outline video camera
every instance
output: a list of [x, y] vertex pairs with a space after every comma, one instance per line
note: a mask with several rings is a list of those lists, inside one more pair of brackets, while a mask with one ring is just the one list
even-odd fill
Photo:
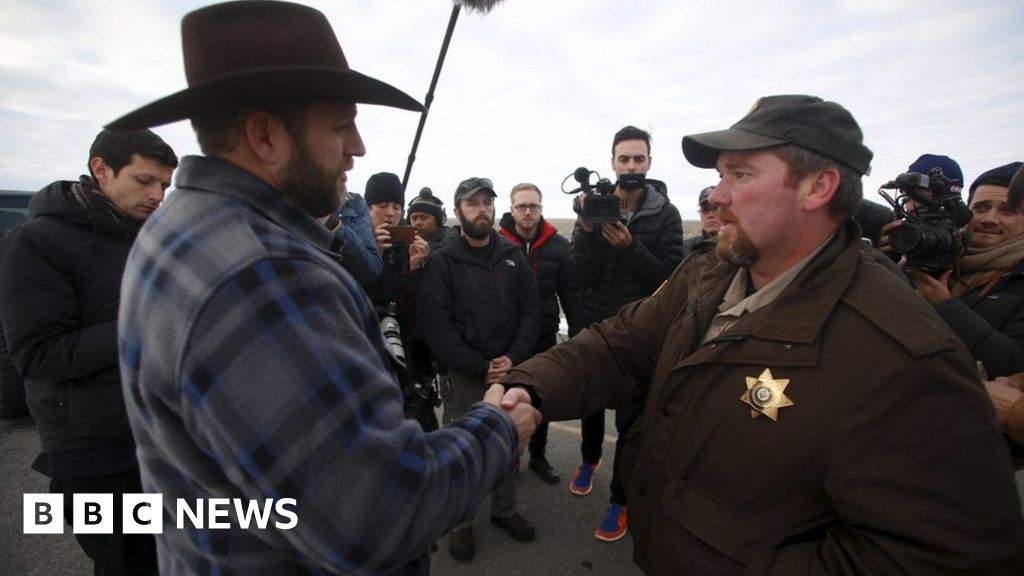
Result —
[[[585, 202], [581, 204], [578, 198], [574, 200], [573, 209], [589, 225], [600, 224], [622, 220], [621, 207], [621, 199], [614, 194], [617, 185], [606, 178], [601, 178], [599, 174], [584, 167], [579, 167], [571, 175], [580, 186], [572, 190], [566, 191], [564, 185], [568, 179], [568, 175], [563, 182], [563, 193], [572, 194], [582, 191], [586, 197]], [[642, 186], [644, 174], [629, 174], [622, 177], [638, 177]], [[599, 178], [594, 184], [590, 182], [592, 175]]]
[[[903, 223], [889, 232], [889, 238], [893, 251], [906, 257], [907, 267], [922, 270], [935, 277], [954, 267], [963, 245], [960, 230], [970, 222], [972, 213], [961, 198], [961, 185], [945, 176], [941, 168], [931, 168], [927, 175], [916, 172], [903, 173], [880, 187], [879, 193], [893, 208], [897, 219], [904, 219]], [[896, 189], [900, 192], [894, 200], [885, 189]], [[905, 205], [913, 199], [915, 206], [908, 211]]]

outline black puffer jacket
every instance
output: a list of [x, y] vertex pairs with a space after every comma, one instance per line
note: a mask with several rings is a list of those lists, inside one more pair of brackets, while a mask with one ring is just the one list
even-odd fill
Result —
[[582, 301], [586, 323], [599, 322], [615, 314], [623, 305], [650, 295], [664, 282], [683, 258], [683, 235], [681, 218], [677, 208], [669, 202], [666, 196], [647, 186], [639, 207], [626, 225], [633, 237], [633, 244], [625, 250], [614, 249], [603, 237], [599, 226], [587, 234], [577, 222], [573, 235], [574, 263], [583, 292]]
[[962, 340], [976, 361], [981, 361], [989, 377], [1007, 376], [1024, 371], [1024, 262], [1021, 262], [997, 282], [984, 296], [980, 295], [981, 287], [973, 289], [958, 298], [952, 298], [936, 306], [936, 311]]
[[533, 355], [539, 331], [539, 312], [537, 284], [529, 264], [519, 249], [494, 230], [491, 234], [492, 249], [486, 262], [472, 252], [456, 226], [438, 251], [432, 252], [423, 270], [417, 298], [417, 314], [418, 330], [439, 362], [465, 376], [475, 378], [485, 378], [490, 360], [506, 354], [515, 365]]
[[116, 332], [121, 280], [127, 256], [139, 229], [87, 209], [70, 200], [65, 193], [74, 183], [61, 180], [36, 193], [30, 203], [31, 220], [7, 233], [0, 244], [0, 311], [12, 362], [25, 377], [28, 404], [38, 426], [44, 452], [53, 453], [115, 443], [126, 446], [131, 438], [121, 389]]
[[568, 240], [561, 236], [553, 226], [541, 217], [536, 237], [530, 240], [524, 238], [516, 232], [514, 219], [510, 213], [504, 213], [500, 223], [500, 233], [520, 248], [527, 257], [536, 275], [540, 305], [540, 334], [547, 336], [558, 333], [560, 317], [560, 301], [566, 315], [569, 336], [573, 336], [585, 326], [581, 301], [581, 293], [573, 266], [571, 246]]

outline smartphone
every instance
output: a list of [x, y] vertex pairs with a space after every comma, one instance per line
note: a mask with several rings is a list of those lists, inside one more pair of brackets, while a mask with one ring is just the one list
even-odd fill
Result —
[[391, 238], [390, 243], [394, 245], [412, 244], [416, 236], [416, 229], [412, 226], [389, 226], [384, 229], [389, 233]]

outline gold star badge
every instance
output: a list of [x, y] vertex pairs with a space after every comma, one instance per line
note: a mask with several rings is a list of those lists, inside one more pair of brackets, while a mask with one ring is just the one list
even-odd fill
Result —
[[746, 377], [747, 390], [739, 399], [751, 406], [751, 418], [764, 414], [772, 420], [777, 421], [779, 408], [795, 405], [783, 392], [789, 383], [789, 379], [774, 379], [769, 369], [765, 369], [758, 378]]

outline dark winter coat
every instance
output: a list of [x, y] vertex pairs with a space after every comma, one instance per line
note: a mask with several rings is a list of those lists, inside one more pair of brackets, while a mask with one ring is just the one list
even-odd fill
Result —
[[55, 453], [112, 443], [129, 443], [131, 438], [121, 388], [117, 344], [117, 319], [122, 273], [138, 229], [80, 206], [65, 195], [72, 182], [57, 181], [35, 194], [30, 204], [31, 220], [6, 234], [0, 247], [0, 309], [12, 362], [25, 377], [28, 404], [36, 420], [44, 452]]
[[587, 323], [601, 321], [615, 314], [623, 305], [652, 294], [671, 273], [683, 258], [683, 242], [682, 221], [677, 208], [662, 194], [649, 185], [639, 206], [626, 225], [633, 237], [633, 245], [623, 250], [614, 249], [603, 237], [599, 226], [588, 234], [577, 222], [574, 232], [574, 263], [582, 290], [582, 305]]
[[[997, 431], [992, 408], [964, 346], [924, 300], [861, 248], [859, 231], [852, 223], [844, 227], [771, 304], [743, 316], [720, 337], [701, 342], [738, 268], [719, 260], [714, 252], [689, 258], [654, 296], [625, 307], [614, 317], [513, 369], [504, 384], [533, 386], [546, 420], [574, 419], [606, 407], [623, 407], [639, 386], [646, 400], [642, 416], [629, 432], [622, 460], [635, 560], [648, 575], [935, 574], [1022, 574], [1024, 523], [1007, 452]], [[775, 422], [742, 400], [762, 377], [787, 383], [782, 392], [793, 404], [779, 406]]]
[[700, 233], [685, 240], [683, 253], [685, 258], [693, 253], [704, 253], [714, 249], [717, 245], [717, 236], [707, 236], [705, 232], [701, 231]]
[[451, 231], [451, 228], [440, 226], [434, 232], [424, 237], [427, 241], [432, 252], [439, 249]]
[[490, 360], [505, 355], [516, 364], [533, 355], [539, 332], [539, 312], [537, 282], [526, 258], [518, 248], [495, 231], [491, 233], [492, 250], [486, 263], [471, 252], [459, 229], [455, 227], [439, 250], [432, 252], [424, 268], [418, 292], [417, 327], [436, 359], [444, 365], [467, 377], [482, 378], [486, 376]]
[[975, 360], [981, 361], [989, 377], [1007, 376], [1024, 371], [1024, 262], [1021, 262], [998, 281], [984, 296], [979, 296], [983, 287], [977, 287], [956, 298], [950, 298], [936, 307], [937, 312], [963, 341]]
[[541, 217], [535, 237], [527, 240], [516, 232], [514, 219], [510, 213], [504, 213], [500, 223], [500, 233], [520, 248], [527, 257], [536, 275], [540, 305], [540, 336], [554, 336], [558, 331], [560, 320], [560, 303], [565, 312], [568, 325], [568, 335], [573, 336], [584, 327], [584, 322], [581, 301], [581, 293], [574, 270], [571, 246], [568, 240], [561, 236], [553, 226]]

